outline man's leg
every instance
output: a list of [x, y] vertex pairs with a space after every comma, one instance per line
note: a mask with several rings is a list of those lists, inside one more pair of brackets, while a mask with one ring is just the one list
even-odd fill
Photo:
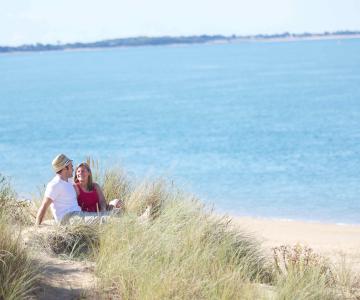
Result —
[[79, 211], [77, 212], [73, 212], [66, 214], [63, 218], [61, 222], [62, 225], [64, 225], [71, 224], [69, 225], [78, 224], [102, 224], [106, 222], [112, 214], [109, 212], [85, 212]]

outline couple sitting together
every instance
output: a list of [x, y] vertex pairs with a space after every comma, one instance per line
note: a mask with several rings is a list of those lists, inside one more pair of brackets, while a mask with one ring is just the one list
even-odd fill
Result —
[[86, 223], [101, 222], [106, 218], [115, 212], [119, 212], [123, 206], [123, 202], [116, 198], [107, 205], [101, 189], [99, 185], [92, 181], [92, 175], [90, 167], [87, 163], [81, 163], [75, 168], [74, 184], [67, 180], [73, 176], [73, 169], [72, 160], [67, 157], [63, 154], [59, 154], [52, 162], [53, 169], [57, 174], [47, 185], [42, 203], [37, 213], [36, 222], [37, 226], [41, 224], [48, 208], [50, 206], [53, 215], [56, 222], [62, 224], [67, 224], [82, 221]]

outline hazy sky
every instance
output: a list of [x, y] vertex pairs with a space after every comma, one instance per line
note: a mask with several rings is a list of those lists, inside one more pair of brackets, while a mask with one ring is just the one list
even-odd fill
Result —
[[333, 31], [346, 29], [353, 30], [360, 30], [360, 0], [206, 0], [74, 0], [0, 0], [0, 45], [14, 45], [39, 42], [46, 43], [85, 41], [93, 41], [101, 39], [144, 35], [153, 36], [165, 35], [222, 34], [226, 35], [235, 34], [240, 35], [264, 33], [281, 33], [287, 31], [295, 33]]

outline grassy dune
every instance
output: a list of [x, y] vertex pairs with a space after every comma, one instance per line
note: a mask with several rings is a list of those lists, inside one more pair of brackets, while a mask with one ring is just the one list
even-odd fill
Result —
[[241, 233], [232, 231], [228, 228], [227, 220], [215, 220], [209, 215], [205, 214], [196, 202], [183, 203], [179, 202], [167, 203], [167, 204], [158, 218], [150, 223], [143, 223], [133, 216], [126, 216], [107, 225], [101, 238], [97, 261], [97, 273], [105, 289], [114, 289], [124, 299], [233, 299], [242, 294], [244, 298], [253, 299], [258, 298], [258, 291], [252, 283], [270, 281], [270, 272], [255, 240]]
[[[355, 274], [343, 264], [339, 266], [333, 266], [327, 259], [300, 245], [275, 248], [273, 257], [265, 257], [255, 237], [230, 226], [230, 219], [217, 217], [192, 196], [185, 194], [163, 180], [148, 181], [133, 185], [120, 169], [107, 172], [112, 175], [103, 177], [103, 187], [107, 195], [121, 194], [126, 203], [127, 212], [122, 218], [116, 219], [103, 228], [96, 256], [96, 272], [99, 278], [99, 283], [103, 290], [116, 294], [123, 299], [345, 299], [359, 299], [360, 282]], [[147, 223], [138, 218], [150, 206], [151, 208], [150, 219]], [[116, 190], [111, 190], [114, 185]]]
[[[173, 185], [159, 178], [152, 181], [132, 182], [121, 169], [101, 170], [96, 163], [92, 162], [95, 180], [101, 184], [107, 199], [120, 198], [125, 201], [125, 213], [119, 218], [114, 218], [105, 225], [77, 225], [61, 227], [55, 227], [37, 241], [54, 254], [70, 259], [90, 260], [96, 263], [95, 271], [98, 281], [99, 294], [104, 298], [128, 299], [360, 299], [360, 279], [344, 264], [337, 266], [331, 265], [328, 260], [314, 253], [311, 249], [300, 246], [275, 248], [273, 257], [265, 256], [260, 244], [255, 237], [232, 226], [229, 218], [216, 216], [197, 199], [176, 189]], [[7, 237], [6, 242], [0, 242], [1, 292], [15, 291], [10, 294], [2, 294], [0, 298], [8, 299], [23, 298], [34, 286], [32, 268], [24, 250], [16, 240], [4, 221], [0, 219], [0, 234]], [[1, 211], [19, 211], [11, 215], [12, 222], [25, 224], [29, 221], [22, 212], [27, 210], [31, 210], [31, 206], [20, 206], [13, 203], [15, 195], [7, 185], [3, 185], [2, 204]], [[2, 263], [5, 251], [12, 254], [6, 264]], [[8, 280], [14, 274], [27, 274]]]

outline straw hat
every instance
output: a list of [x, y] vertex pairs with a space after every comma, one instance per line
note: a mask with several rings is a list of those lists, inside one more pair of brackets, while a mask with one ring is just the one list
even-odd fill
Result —
[[56, 156], [52, 162], [52, 165], [53, 169], [56, 173], [60, 171], [70, 164], [72, 161], [67, 156], [63, 154], [60, 154]]

